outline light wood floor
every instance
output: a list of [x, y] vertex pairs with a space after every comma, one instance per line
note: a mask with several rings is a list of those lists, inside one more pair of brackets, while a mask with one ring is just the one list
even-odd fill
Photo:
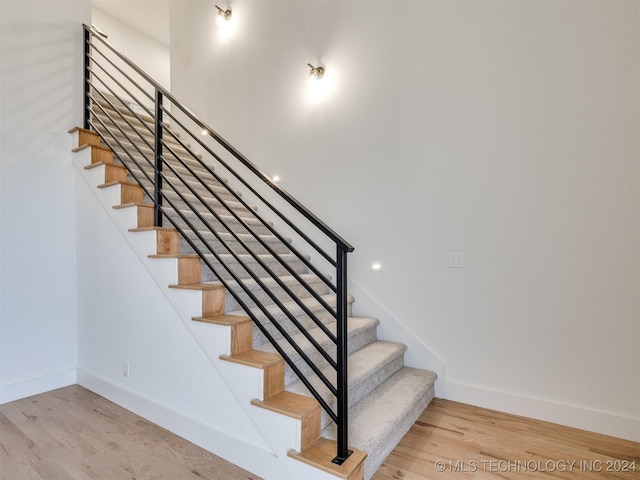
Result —
[[141, 480], [145, 479], [164, 480], [260, 480], [260, 478], [210, 453], [148, 421], [79, 386], [75, 385], [0, 406], [0, 480], [86, 480]]
[[477, 479], [489, 480], [520, 479], [550, 480], [627, 479], [640, 480], [640, 444], [611, 437], [444, 400], [434, 399], [429, 406], [384, 463], [372, 480]]
[[[260, 480], [258, 477], [235, 466], [110, 402], [78, 386], [72, 386], [0, 406], [0, 480], [56, 480], [60, 479], [139, 480]], [[435, 399], [378, 471], [372, 480], [481, 479], [577, 479], [640, 479], [640, 444], [448, 401]]]

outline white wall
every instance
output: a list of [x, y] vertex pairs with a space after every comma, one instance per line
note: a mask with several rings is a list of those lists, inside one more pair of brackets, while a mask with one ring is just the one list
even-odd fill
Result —
[[[175, 2], [171, 11], [171, 82], [174, 93], [265, 171], [280, 174], [285, 187], [356, 246], [350, 265], [353, 284], [364, 294], [355, 300], [357, 314], [389, 313], [446, 362], [445, 397], [640, 440], [640, 312], [639, 43], [639, 4], [635, 2], [232, 2], [235, 33], [224, 41], [218, 36], [208, 2]], [[322, 101], [310, 99], [305, 83], [307, 62], [324, 62], [331, 91]], [[465, 269], [447, 269], [448, 252], [465, 252]], [[370, 273], [371, 261], [382, 261], [384, 273]]]
[[1, 193], [0, 272], [1, 276], [0, 353], [0, 403], [74, 383], [77, 357], [76, 290], [76, 243], [74, 175], [69, 156], [70, 143], [67, 129], [81, 123], [82, 77], [82, 23], [90, 21], [90, 1], [6, 1], [0, 2], [0, 88], [1, 108], [0, 151]]
[[[92, 10], [92, 22], [99, 28], [108, 35], [107, 41], [125, 55], [161, 85], [170, 90], [170, 57], [169, 46], [154, 39], [105, 12], [95, 5]], [[105, 61], [99, 61], [106, 67]]]

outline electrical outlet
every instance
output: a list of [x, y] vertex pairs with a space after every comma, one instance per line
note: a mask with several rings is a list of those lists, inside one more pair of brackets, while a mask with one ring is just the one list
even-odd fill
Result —
[[123, 375], [125, 378], [129, 378], [130, 371], [129, 368], [129, 362], [124, 362], [123, 365]]
[[451, 251], [448, 255], [448, 267], [451, 268], [464, 268], [464, 254], [461, 252], [457, 252], [453, 253]]

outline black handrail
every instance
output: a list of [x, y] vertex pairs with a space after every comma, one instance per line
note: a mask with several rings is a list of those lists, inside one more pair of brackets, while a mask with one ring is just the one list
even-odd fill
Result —
[[[115, 151], [123, 151], [118, 157], [154, 204], [154, 224], [161, 227], [165, 220], [180, 232], [187, 243], [200, 257], [299, 378], [337, 426], [337, 451], [333, 462], [341, 465], [352, 452], [348, 449], [347, 314], [347, 255], [353, 247], [277, 184], [204, 122], [199, 119], [170, 93], [105, 40], [106, 36], [95, 27], [84, 26], [84, 128], [94, 128], [105, 144]], [[204, 161], [164, 123], [165, 116], [198, 144], [210, 158], [235, 178], [260, 202], [278, 217], [304, 242], [317, 252], [336, 271], [335, 284], [326, 278], [315, 265], [285, 240], [277, 230], [259, 214]], [[335, 294], [335, 306], [305, 280], [251, 225], [250, 221], [237, 213], [232, 205], [252, 214], [254, 224], [266, 229], [292, 253], [293, 257]], [[335, 257], [319, 246], [306, 231], [261, 194], [257, 185], [266, 185], [336, 247]], [[296, 285], [300, 285], [320, 308], [336, 320], [336, 333], [332, 333], [311, 306], [284, 281], [266, 259], [267, 255], [290, 275]], [[335, 409], [271, 333], [263, 319], [267, 320], [305, 363], [321, 384], [335, 399]], [[290, 330], [299, 332], [336, 374], [335, 386], [328, 378], [320, 365], [315, 363], [294, 339]], [[202, 130], [249, 173], [240, 174], [209, 145], [193, 133], [193, 129]], [[336, 348], [335, 359], [297, 316], [304, 315]], [[108, 84], [114, 84], [147, 113], [142, 116]], [[141, 92], [154, 106], [147, 107], [124, 85], [125, 81]], [[246, 234], [268, 254], [259, 253], [248, 243]], [[114, 70], [112, 75], [92, 53], [97, 53]], [[278, 294], [264, 282], [272, 280], [283, 293]], [[267, 296], [272, 307], [259, 300], [258, 291]], [[146, 89], [130, 77], [138, 75], [145, 83]], [[237, 223], [245, 234], [239, 234], [229, 221]], [[188, 178], [178, 171], [178, 166], [190, 172]], [[289, 328], [277, 319], [278, 314], [290, 324]], [[246, 278], [255, 283], [256, 293], [246, 282]], [[212, 235], [216, 244], [209, 243], [204, 235]], [[103, 104], [107, 105], [119, 118], [112, 117]], [[193, 127], [185, 127], [183, 118], [190, 121]], [[205, 189], [206, 198], [193, 185]], [[217, 223], [211, 223], [205, 216], [210, 214]], [[140, 133], [137, 123], [150, 133]], [[208, 177], [196, 173], [193, 164]], [[294, 314], [291, 306], [299, 308], [301, 313]], [[101, 49], [102, 45], [111, 53], [107, 56]], [[145, 144], [142, 148], [137, 144], [137, 137]], [[237, 267], [225, 262], [228, 256]], [[254, 262], [262, 273], [251, 267]], [[230, 235], [232, 240], [224, 239], [223, 234]], [[117, 65], [115, 59], [123, 63], [123, 68]], [[219, 207], [229, 215], [218, 213]], [[185, 186], [191, 199], [184, 195]], [[148, 142], [145, 135], [154, 137]], [[186, 152], [187, 159], [178, 150]]]

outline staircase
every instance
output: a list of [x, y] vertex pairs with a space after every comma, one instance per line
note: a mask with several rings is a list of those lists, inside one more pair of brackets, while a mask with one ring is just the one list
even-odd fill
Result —
[[[334, 462], [338, 432], [329, 412], [337, 406], [332, 386], [338, 381], [332, 362], [336, 355], [337, 318], [330, 313], [340, 308], [330, 276], [299, 250], [295, 237], [285, 237], [250, 201], [253, 192], [243, 191], [209, 163], [187, 142], [183, 129], [163, 124], [163, 204], [167, 206], [162, 228], [155, 225], [154, 212], [154, 166], [147, 160], [154, 157], [156, 119], [141, 112], [141, 106], [118, 98], [111, 93], [98, 93], [92, 84], [91, 130], [76, 128], [71, 131], [75, 138], [74, 161], [84, 178], [96, 188], [96, 195], [107, 195], [115, 216], [126, 211], [131, 235], [152, 236], [156, 251], [147, 252], [152, 262], [175, 265], [176, 279], [167, 283], [167, 295], [174, 299], [182, 292], [194, 297], [200, 311], [193, 315], [185, 314], [203, 349], [227, 373], [230, 385], [247, 376], [257, 379], [257, 386], [238, 386], [238, 399], [249, 392], [246, 408], [259, 424], [267, 411], [269, 420], [260, 425], [266, 438], [273, 438], [274, 445], [282, 443], [283, 461], [296, 462], [321, 473], [316, 477], [304, 469], [298, 478], [322, 478], [369, 479], [434, 397], [435, 373], [404, 366], [405, 345], [376, 339], [377, 319], [351, 316], [352, 297], [347, 297], [348, 415], [349, 448], [354, 451], [341, 465]], [[278, 424], [279, 418], [295, 419], [298, 431], [292, 441], [282, 438], [278, 432], [265, 431]], [[317, 398], [327, 399], [324, 407]], [[255, 375], [242, 373], [249, 368]]]

